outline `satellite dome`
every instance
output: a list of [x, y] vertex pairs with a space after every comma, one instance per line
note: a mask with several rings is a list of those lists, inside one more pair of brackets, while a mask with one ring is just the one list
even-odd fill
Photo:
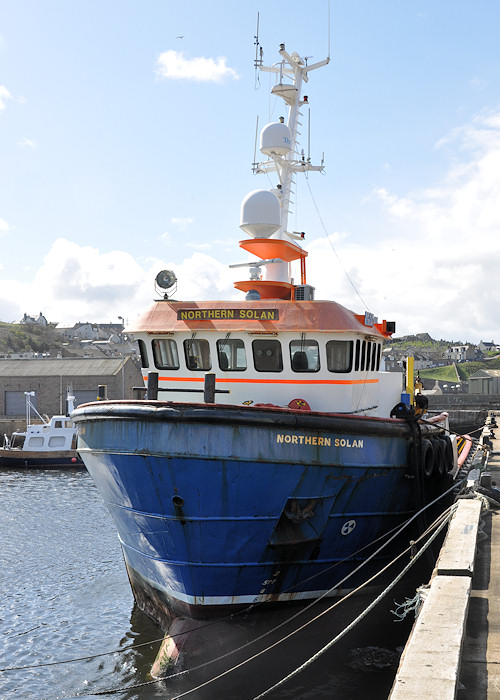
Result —
[[253, 191], [248, 194], [243, 201], [241, 207], [241, 219], [240, 228], [250, 235], [256, 238], [267, 238], [277, 231], [281, 225], [281, 216], [279, 200], [271, 191], [262, 189]]
[[290, 152], [292, 144], [292, 136], [289, 127], [285, 124], [281, 122], [272, 122], [263, 128], [260, 135], [260, 151], [266, 155], [276, 155], [285, 156]]

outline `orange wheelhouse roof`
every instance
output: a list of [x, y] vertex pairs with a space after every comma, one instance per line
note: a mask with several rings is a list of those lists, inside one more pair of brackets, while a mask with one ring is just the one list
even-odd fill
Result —
[[366, 335], [385, 336], [389, 335], [385, 330], [385, 323], [367, 327], [362, 321], [363, 316], [358, 316], [338, 303], [331, 301], [286, 301], [277, 299], [247, 302], [243, 301], [210, 301], [196, 302], [156, 301], [152, 307], [127, 327], [127, 332], [158, 334], [173, 332], [213, 331], [228, 332], [281, 332], [340, 333], [351, 332]]

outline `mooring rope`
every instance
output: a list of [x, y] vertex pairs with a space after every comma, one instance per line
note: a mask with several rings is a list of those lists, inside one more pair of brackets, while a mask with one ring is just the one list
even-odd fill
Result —
[[[429, 503], [401, 525], [389, 531], [348, 557], [330, 568], [352, 558], [368, 547], [392, 533], [394, 534], [349, 574], [312, 602], [273, 629], [239, 647], [220, 656], [191, 668], [160, 678], [129, 686], [99, 691], [80, 693], [75, 694], [71, 697], [113, 694], [159, 683], [170, 678], [174, 678], [194, 672], [219, 661], [261, 640], [306, 612], [340, 586], [376, 556], [416, 518], [420, 516], [422, 512], [434, 505], [456, 488], [456, 484]], [[0, 671], [14, 671], [51, 666], [87, 660], [122, 652], [163, 641], [163, 637], [123, 648], [77, 658], [21, 666], [0, 668]], [[340, 599], [322, 614], [324, 614], [349, 598], [371, 582], [392, 565], [402, 556], [412, 549], [411, 545], [387, 565], [368, 580]], [[238, 615], [247, 613], [251, 609], [266, 604], [262, 602], [248, 607], [238, 613], [234, 613], [222, 619], [229, 619]], [[214, 620], [214, 621], [189, 631], [192, 632], [216, 624], [222, 620]], [[431, 525], [419, 538], [417, 542], [424, 538], [434, 525]], [[447, 511], [445, 511], [435, 522], [441, 520], [445, 515]], [[313, 618], [306, 626], [320, 617], [321, 613], [317, 618]], [[458, 485], [466, 481], [465, 477]], [[226, 673], [232, 672], [230, 668]], [[251, 657], [245, 663], [255, 657]]]
[[[177, 700], [229, 674], [262, 655], [316, 621], [342, 603], [360, 591], [388, 569], [403, 556], [412, 550], [413, 543], [374, 575], [316, 616], [271, 645], [218, 675], [191, 689], [173, 697], [171, 700]], [[243, 645], [216, 658], [188, 669], [153, 680], [130, 686], [75, 694], [74, 697], [80, 697], [96, 695], [110, 695], [158, 683], [197, 671], [209, 665], [220, 661], [236, 653], [274, 633], [279, 629], [289, 623], [309, 609], [332, 590], [340, 585], [336, 584], [332, 589], [316, 599], [309, 605], [277, 626]], [[422, 541], [438, 522], [438, 531], [433, 536], [431, 541], [436, 537], [438, 533], [446, 524], [457, 506], [453, 505], [437, 518], [415, 542]], [[418, 555], [413, 556], [408, 568], [420, 557], [422, 552], [426, 550], [430, 543], [428, 543], [419, 551]], [[417, 512], [411, 519], [404, 524], [392, 539], [404, 529], [418, 514]], [[384, 543], [372, 556], [372, 558], [388, 544]], [[349, 575], [351, 575], [361, 567], [359, 567]]]
[[451, 512], [446, 520], [442, 522], [433, 534], [394, 580], [386, 588], [360, 615], [332, 640], [300, 666], [289, 674], [257, 696], [252, 700], [259, 700], [278, 688], [297, 675], [310, 665], [331, 648], [366, 616], [401, 579], [409, 570], [420, 557], [445, 526], [453, 513]]
[[[392, 534], [392, 537], [371, 555], [360, 563], [360, 565], [319, 597], [314, 599], [311, 603], [282, 624], [286, 624], [305, 612], [320, 601], [334, 590], [338, 588], [376, 556], [416, 518], [427, 509], [431, 507], [464, 482], [458, 482], [427, 505], [402, 524], [393, 528], [363, 547], [357, 550], [349, 556], [327, 567], [317, 574], [303, 579], [293, 587], [288, 588], [285, 593], [291, 592], [298, 586], [321, 575], [345, 562], [355, 558], [363, 551]], [[61, 665], [99, 658], [162, 642], [164, 638], [163, 637], [124, 647], [84, 656], [54, 661], [23, 665], [19, 666], [1, 667], [0, 672], [9, 672]], [[188, 634], [201, 630], [227, 620], [255, 611], [255, 609], [268, 604], [268, 600], [250, 605], [242, 610], [217, 619], [191, 629]], [[210, 663], [217, 662], [218, 658], [191, 669], [196, 670]], [[186, 674], [189, 669], [167, 677]], [[172, 639], [186, 633], [171, 634]], [[260, 641], [260, 637], [246, 644], [254, 643]], [[235, 653], [236, 649], [228, 653]]]

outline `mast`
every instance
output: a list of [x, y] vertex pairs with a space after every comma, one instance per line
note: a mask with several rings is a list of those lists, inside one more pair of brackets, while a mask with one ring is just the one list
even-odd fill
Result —
[[[303, 84], [308, 82], [310, 72], [329, 63], [329, 58], [309, 66], [297, 53], [288, 54], [284, 44], [280, 44], [281, 61], [271, 66], [264, 66], [262, 59], [254, 63], [261, 71], [274, 73], [278, 79], [272, 90], [272, 94], [283, 99], [288, 109], [288, 118], [280, 117], [279, 121], [268, 124], [262, 129], [260, 136], [260, 151], [269, 159], [252, 165], [256, 174], [275, 172], [277, 179], [276, 187], [268, 191], [257, 190], [246, 197], [242, 205], [242, 221], [240, 227], [253, 237], [253, 241], [241, 241], [239, 246], [261, 258], [262, 262], [258, 262], [260, 277], [256, 278], [255, 267], [250, 281], [255, 282], [261, 281], [275, 284], [249, 286], [246, 282], [236, 282], [235, 286], [244, 291], [257, 291], [261, 298], [286, 298], [290, 299], [294, 297], [289, 264], [294, 260], [301, 259], [301, 284], [305, 284], [305, 258], [307, 253], [292, 241], [301, 237], [288, 231], [288, 219], [291, 206], [295, 173], [323, 170], [323, 164], [312, 165], [309, 157], [299, 153], [299, 146], [301, 107], [308, 104], [307, 96], [302, 97]], [[278, 204], [272, 203], [275, 198]]]

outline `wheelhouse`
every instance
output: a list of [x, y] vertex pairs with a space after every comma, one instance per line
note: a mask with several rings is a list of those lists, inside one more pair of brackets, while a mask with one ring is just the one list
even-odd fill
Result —
[[[238, 405], [268, 404], [286, 406], [296, 399], [303, 400], [311, 410], [333, 412], [358, 412], [373, 415], [386, 415], [398, 400], [401, 392], [400, 377], [388, 377], [381, 369], [383, 341], [387, 334], [386, 323], [365, 325], [364, 320], [334, 302], [318, 301], [302, 302], [273, 300], [264, 304], [203, 302], [199, 303], [160, 301], [130, 329], [138, 341], [145, 382], [149, 371], [157, 372], [163, 400], [203, 402], [203, 382], [206, 373], [215, 373], [217, 389], [227, 392], [218, 394], [217, 402]], [[380, 385], [392, 380], [394, 388], [387, 406], [380, 406]], [[309, 326], [311, 314], [315, 320], [314, 329]]]

